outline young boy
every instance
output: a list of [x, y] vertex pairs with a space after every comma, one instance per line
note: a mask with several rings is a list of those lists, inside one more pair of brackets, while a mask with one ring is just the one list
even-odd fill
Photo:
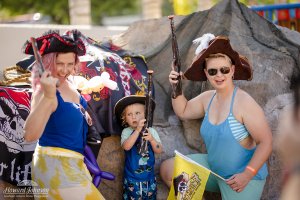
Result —
[[[121, 144], [125, 152], [124, 182], [123, 189], [123, 199], [156, 199], [157, 188], [154, 170], [155, 158], [154, 153], [162, 153], [162, 148], [161, 141], [156, 130], [152, 128], [146, 129], [141, 139], [140, 133], [146, 121], [145, 116], [145, 104], [146, 96], [132, 95], [123, 98], [118, 101], [115, 106], [115, 113], [117, 118], [124, 128], [121, 137]], [[140, 155], [138, 151], [142, 138], [148, 143], [148, 148], [146, 152]], [[152, 112], [154, 111], [155, 103], [156, 102], [152, 101]]]

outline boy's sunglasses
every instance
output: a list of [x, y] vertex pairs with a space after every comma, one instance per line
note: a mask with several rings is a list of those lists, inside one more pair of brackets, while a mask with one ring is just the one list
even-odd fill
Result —
[[218, 72], [218, 70], [221, 70], [219, 71], [223, 74], [228, 74], [230, 71], [230, 67], [221, 67], [223, 68], [218, 69], [214, 68], [211, 68], [207, 70], [208, 74], [211, 76], [215, 76]]

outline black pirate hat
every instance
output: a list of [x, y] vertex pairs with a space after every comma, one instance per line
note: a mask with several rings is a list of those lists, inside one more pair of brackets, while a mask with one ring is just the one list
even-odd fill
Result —
[[235, 66], [234, 80], [251, 80], [252, 78], [252, 69], [250, 64], [247, 58], [243, 56], [238, 54], [235, 50], [232, 49], [229, 38], [225, 36], [218, 36], [213, 39], [209, 41], [208, 46], [205, 48], [195, 56], [192, 63], [188, 69], [184, 72], [184, 77], [188, 79], [188, 80], [199, 81], [204, 81], [208, 80], [204, 72], [205, 64], [205, 59], [211, 54], [221, 53], [227, 55]]
[[[73, 52], [77, 54], [79, 56], [85, 55], [86, 51], [85, 46], [83, 42], [80, 37], [81, 36], [81, 32], [77, 30], [72, 30], [67, 32], [66, 34], [60, 35], [58, 30], [51, 30], [43, 34], [43, 36], [36, 38], [36, 40], [37, 46], [41, 55], [44, 55], [53, 52]], [[30, 41], [26, 41], [23, 48], [23, 52], [26, 54], [34, 55], [32, 45]]]
[[[130, 105], [135, 103], [139, 103], [145, 105], [146, 103], [146, 96], [142, 95], [131, 95], [121, 98], [115, 105], [114, 110], [115, 116], [116, 116], [119, 123], [120, 124], [122, 124], [122, 118], [121, 120], [122, 114], [123, 112], [126, 107]], [[151, 97], [152, 108], [152, 112], [154, 112], [155, 106], [155, 102]]]

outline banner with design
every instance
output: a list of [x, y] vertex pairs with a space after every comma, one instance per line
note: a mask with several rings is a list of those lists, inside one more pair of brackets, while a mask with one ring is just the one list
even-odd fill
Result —
[[32, 155], [36, 146], [36, 142], [28, 143], [24, 141], [23, 132], [24, 124], [26, 119], [29, 114], [30, 108], [30, 94], [27, 89], [16, 88], [10, 87], [0, 87], [0, 149], [1, 153], [0, 160], [0, 179], [15, 185], [24, 180], [31, 180], [31, 167]]
[[173, 183], [169, 193], [168, 200], [183, 200], [202, 199], [202, 198], [208, 178], [211, 172], [210, 170], [197, 163], [191, 159], [185, 156], [177, 151], [175, 151], [174, 168], [173, 179]]

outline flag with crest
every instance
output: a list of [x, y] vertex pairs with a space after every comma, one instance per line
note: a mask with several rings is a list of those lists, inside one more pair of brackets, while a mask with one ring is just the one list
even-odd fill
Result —
[[[169, 193], [168, 200], [183, 200], [202, 199], [202, 198], [208, 178], [211, 173], [219, 177], [218, 175], [210, 171], [210, 170], [175, 150], [174, 168], [173, 179], [173, 183]], [[219, 178], [223, 179], [222, 177]]]

